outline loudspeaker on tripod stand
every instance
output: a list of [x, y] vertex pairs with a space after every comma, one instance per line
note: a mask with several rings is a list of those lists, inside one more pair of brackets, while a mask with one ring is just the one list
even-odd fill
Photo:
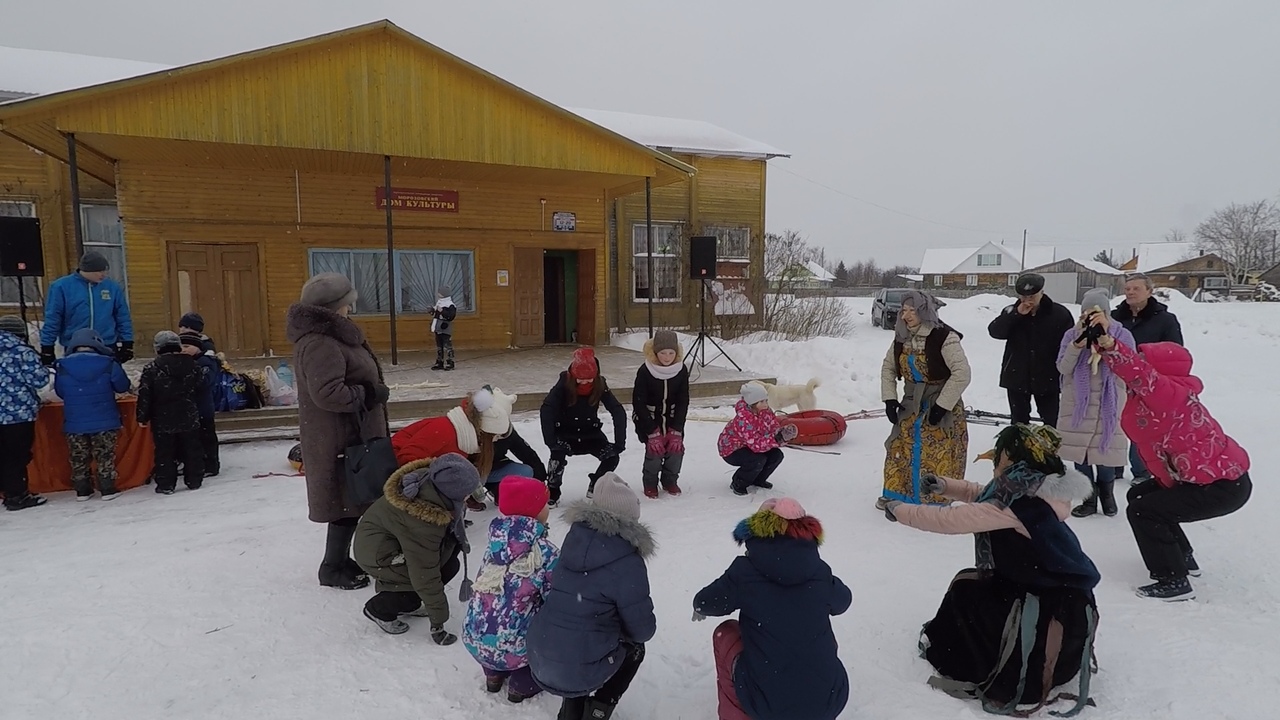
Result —
[[0, 276], [11, 277], [40, 277], [44, 275], [44, 262], [40, 223], [37, 218], [0, 216]]
[[713, 236], [693, 236], [690, 241], [690, 279], [699, 280], [715, 280], [717, 276], [716, 270], [717, 254], [717, 238]]

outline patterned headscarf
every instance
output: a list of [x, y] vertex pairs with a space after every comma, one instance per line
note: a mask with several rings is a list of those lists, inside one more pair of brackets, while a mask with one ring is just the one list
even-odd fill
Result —
[[[933, 327], [938, 327], [940, 323], [937, 302], [932, 296], [917, 290], [911, 290], [904, 294], [901, 305], [906, 308], [909, 304], [914, 310], [921, 324], [927, 324]], [[899, 311], [895, 332], [896, 340], [901, 343], [906, 343], [911, 339], [912, 331], [905, 323]]]
[[[979, 456], [979, 459], [990, 459], [998, 466], [1005, 457], [1013, 463], [985, 486], [975, 501], [990, 503], [1003, 510], [1022, 497], [1034, 496], [1048, 475], [1062, 475], [1066, 468], [1058, 455], [1062, 442], [1061, 436], [1056, 429], [1045, 425], [1016, 424], [1005, 428], [996, 437], [995, 448]], [[992, 569], [994, 565], [989, 532], [975, 535], [975, 564], [978, 569]]]

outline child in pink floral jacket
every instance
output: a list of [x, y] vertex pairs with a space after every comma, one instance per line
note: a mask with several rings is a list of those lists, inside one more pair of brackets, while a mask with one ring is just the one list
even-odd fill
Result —
[[729, 464], [739, 468], [733, 475], [731, 489], [735, 495], [745, 496], [751, 486], [770, 489], [774, 486], [768, 480], [784, 458], [780, 445], [793, 441], [798, 431], [794, 425], [781, 426], [774, 412], [769, 406], [767, 390], [760, 383], [750, 382], [741, 386], [741, 398], [735, 405], [735, 418], [726, 425], [719, 438], [718, 447], [721, 457]]
[[498, 693], [506, 682], [509, 702], [518, 703], [541, 692], [529, 668], [526, 649], [526, 636], [530, 620], [550, 591], [550, 576], [559, 556], [559, 550], [547, 537], [549, 490], [542, 481], [522, 476], [509, 476], [500, 483], [498, 504], [503, 516], [491, 521], [483, 565], [473, 586], [463, 630], [463, 644], [481, 665], [486, 678], [486, 690]]

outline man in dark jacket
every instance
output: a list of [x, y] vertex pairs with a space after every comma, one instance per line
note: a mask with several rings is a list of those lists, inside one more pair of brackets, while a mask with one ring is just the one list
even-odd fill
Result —
[[528, 663], [538, 684], [552, 694], [565, 698], [558, 718], [578, 718], [608, 719], [637, 673], [645, 653], [644, 644], [656, 633], [656, 619], [645, 561], [657, 548], [649, 528], [640, 522], [640, 499], [621, 478], [611, 472], [601, 476], [593, 502], [575, 502], [564, 511], [564, 518], [570, 525], [545, 603], [532, 618], [527, 635]]
[[212, 348], [212, 342], [200, 333], [195, 331], [185, 331], [180, 334], [183, 353], [194, 358], [197, 365], [201, 368], [205, 378], [197, 397], [197, 404], [200, 421], [200, 438], [204, 463], [204, 477], [218, 476], [220, 469], [219, 439], [216, 432], [215, 415], [214, 385], [221, 370], [221, 365]]
[[184, 483], [192, 490], [200, 488], [203, 480], [203, 451], [200, 441], [200, 423], [198, 399], [202, 386], [209, 382], [204, 371], [191, 356], [183, 354], [179, 336], [171, 331], [161, 331], [155, 336], [154, 347], [157, 357], [143, 369], [138, 388], [137, 419], [140, 426], [150, 426], [154, 441], [154, 476], [157, 494], [173, 494], [177, 480], [177, 463], [181, 461], [184, 468]]
[[1044, 294], [1045, 277], [1028, 272], [1017, 279], [1015, 287], [1019, 301], [1005, 308], [989, 325], [989, 333], [992, 338], [1006, 341], [999, 385], [1007, 391], [1013, 424], [1028, 424], [1031, 420], [1031, 405], [1033, 398], [1042, 423], [1055, 427], [1058, 419], [1060, 396], [1060, 374], [1055, 363], [1063, 336], [1076, 322], [1071, 312]]
[[[609, 388], [591, 348], [580, 348], [574, 352], [569, 370], [561, 373], [559, 380], [543, 401], [540, 411], [541, 425], [545, 443], [551, 452], [548, 470], [548, 483], [551, 507], [559, 503], [566, 459], [574, 455], [592, 455], [600, 461], [596, 471], [588, 475], [590, 482], [587, 496], [591, 497], [597, 480], [606, 473], [616, 469], [626, 441], [626, 411]], [[613, 419], [614, 441], [610, 442], [603, 432], [598, 412], [602, 402]]]
[[[1138, 348], [1147, 343], [1172, 342], [1182, 346], [1184, 342], [1179, 320], [1165, 305], [1153, 297], [1154, 285], [1146, 274], [1136, 273], [1127, 276], [1124, 288], [1125, 300], [1112, 311], [1112, 317], [1130, 331]], [[1134, 485], [1147, 479], [1151, 476], [1137, 451], [1136, 445], [1130, 444], [1129, 457]], [[1122, 477], [1124, 468], [1116, 468], [1116, 477]]]

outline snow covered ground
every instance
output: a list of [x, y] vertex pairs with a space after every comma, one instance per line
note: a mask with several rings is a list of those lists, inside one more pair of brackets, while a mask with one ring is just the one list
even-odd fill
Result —
[[[75, 503], [69, 494], [54, 496], [47, 507], [0, 516], [0, 604], [7, 620], [0, 641], [0, 676], [6, 679], [0, 717], [129, 720], [157, 718], [422, 718], [492, 720], [555, 717], [556, 700], [545, 696], [516, 707], [483, 692], [479, 668], [460, 645], [441, 649], [430, 642], [424, 620], [403, 636], [387, 636], [359, 614], [370, 591], [346, 592], [319, 588], [314, 577], [325, 530], [306, 520], [305, 490], [300, 477], [251, 478], [254, 473], [287, 472], [287, 442], [225, 447], [222, 475], [199, 490], [162, 498], [143, 487], [112, 503]], [[1104, 576], [1097, 593], [1101, 614], [1093, 695], [1098, 704], [1082, 718], [1196, 720], [1276, 717], [1274, 690], [1280, 686], [1280, 574], [1275, 552], [1280, 536], [1271, 509], [1277, 501], [1273, 412], [1280, 385], [1272, 366], [1280, 356], [1280, 305], [1203, 304], [1175, 303], [1207, 390], [1204, 401], [1252, 455], [1256, 487], [1252, 501], [1234, 516], [1189, 526], [1203, 571], [1195, 603], [1165, 604], [1137, 599], [1130, 590], [1146, 576], [1123, 516], [1071, 521]], [[825, 558], [856, 593], [851, 611], [833, 621], [851, 680], [851, 702], [842, 717], [875, 720], [987, 717], [977, 708], [925, 687], [931, 669], [914, 652], [920, 625], [931, 617], [954, 571], [972, 563], [971, 539], [930, 535], [889, 523], [875, 508], [887, 421], [854, 421], [836, 456], [789, 451], [773, 491], [794, 496], [826, 524]], [[615, 716], [622, 720], [715, 718], [715, 693], [709, 635], [715, 623], [690, 623], [690, 599], [738, 554], [729, 532], [764, 497], [734, 498], [727, 489], [730, 468], [717, 458], [713, 443], [728, 409], [699, 408], [689, 430], [683, 498], [644, 502], [644, 519], [654, 527], [661, 548], [649, 567], [660, 626], [637, 680]], [[891, 335], [862, 321], [850, 339], [726, 346], [739, 363], [795, 383], [820, 376], [823, 406], [847, 411], [879, 406], [878, 371]], [[1006, 408], [997, 380], [1001, 346], [987, 338], [984, 325], [1005, 300], [982, 296], [945, 307], [943, 317], [962, 331], [976, 377], [966, 402], [996, 412]], [[569, 465], [566, 493], [571, 500], [585, 490], [586, 460]], [[632, 439], [619, 472], [636, 481], [643, 449]], [[971, 455], [987, 448], [994, 429], [972, 426]], [[540, 446], [534, 418], [517, 422], [524, 437]], [[969, 477], [980, 481], [991, 466], [978, 463]], [[456, 603], [451, 628], [457, 632], [463, 609]], [[552, 517], [555, 540], [567, 530]], [[476, 535], [491, 513], [478, 515]]]

